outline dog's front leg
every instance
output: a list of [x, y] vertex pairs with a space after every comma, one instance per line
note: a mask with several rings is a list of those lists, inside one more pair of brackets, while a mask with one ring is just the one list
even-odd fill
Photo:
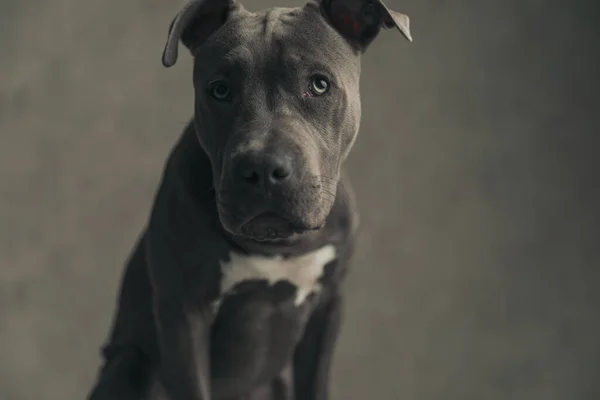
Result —
[[155, 308], [160, 358], [160, 378], [164, 389], [170, 400], [211, 400], [209, 367], [210, 309], [206, 308], [188, 305], [182, 300], [159, 296], [155, 301]]
[[310, 319], [302, 339], [298, 345], [294, 357], [294, 384], [296, 400], [328, 400], [329, 388], [329, 376], [334, 349], [341, 323], [342, 299], [340, 295], [336, 295], [324, 303], [316, 309]]

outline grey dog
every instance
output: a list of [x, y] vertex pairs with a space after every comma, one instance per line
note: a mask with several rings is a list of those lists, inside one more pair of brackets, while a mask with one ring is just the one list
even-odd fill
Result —
[[340, 326], [342, 299], [341, 286], [354, 245], [358, 220], [354, 199], [342, 168], [359, 130], [361, 111], [359, 92], [360, 57], [382, 29], [396, 28], [411, 41], [408, 16], [389, 10], [380, 0], [314, 0], [300, 8], [272, 8], [253, 14], [233, 0], [189, 0], [171, 23], [162, 61], [167, 68], [175, 64], [180, 41], [194, 56], [193, 81], [195, 93], [195, 113], [167, 160], [149, 220], [127, 264], [122, 281], [117, 311], [108, 343], [103, 349], [104, 362], [89, 400], [161, 399], [182, 400], [270, 399], [327, 400], [332, 354]]

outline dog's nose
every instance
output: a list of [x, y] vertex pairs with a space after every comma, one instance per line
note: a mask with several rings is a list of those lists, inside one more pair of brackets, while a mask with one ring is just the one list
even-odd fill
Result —
[[255, 154], [247, 154], [238, 158], [236, 168], [236, 174], [238, 178], [247, 184], [256, 185], [264, 185], [262, 184], [274, 185], [279, 184], [287, 180], [291, 175], [292, 169], [291, 160], [282, 153], [262, 154]]

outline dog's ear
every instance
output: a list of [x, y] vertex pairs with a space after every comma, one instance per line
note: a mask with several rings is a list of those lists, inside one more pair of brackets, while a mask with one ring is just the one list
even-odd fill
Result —
[[317, 0], [319, 6], [331, 25], [345, 38], [355, 47], [364, 52], [368, 46], [375, 38], [382, 28], [388, 29], [397, 28], [408, 40], [412, 42], [412, 37], [410, 31], [410, 21], [407, 15], [391, 10], [380, 0]]
[[241, 11], [242, 7], [236, 0], [186, 0], [186, 4], [170, 24], [167, 41], [164, 48], [162, 56], [162, 62], [165, 67], [171, 67], [176, 63], [178, 55], [178, 45], [180, 40], [193, 54], [194, 49], [202, 44], [206, 39], [223, 25], [233, 12]]

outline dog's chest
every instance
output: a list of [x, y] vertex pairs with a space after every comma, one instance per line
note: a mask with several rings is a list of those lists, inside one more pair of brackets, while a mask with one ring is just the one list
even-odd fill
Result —
[[211, 336], [211, 373], [215, 382], [226, 381], [245, 390], [250, 388], [254, 382], [272, 377], [288, 363], [304, 330], [312, 309], [311, 302], [307, 301], [310, 295], [321, 290], [321, 278], [325, 276], [325, 267], [336, 258], [335, 246], [325, 246], [311, 253], [294, 258], [270, 257], [232, 253], [227, 261], [221, 263], [220, 297], [213, 303], [215, 317], [213, 322]]
[[325, 266], [336, 258], [336, 248], [332, 245], [327, 245], [310, 253], [293, 258], [269, 257], [258, 255], [245, 255], [232, 252], [228, 261], [221, 262], [220, 296], [213, 304], [216, 313], [225, 298], [237, 293], [242, 290], [244, 285], [254, 282], [261, 282], [268, 288], [284, 282], [293, 288], [293, 301], [295, 306], [300, 306], [310, 294], [318, 292], [321, 286], [320, 280], [324, 273]]

